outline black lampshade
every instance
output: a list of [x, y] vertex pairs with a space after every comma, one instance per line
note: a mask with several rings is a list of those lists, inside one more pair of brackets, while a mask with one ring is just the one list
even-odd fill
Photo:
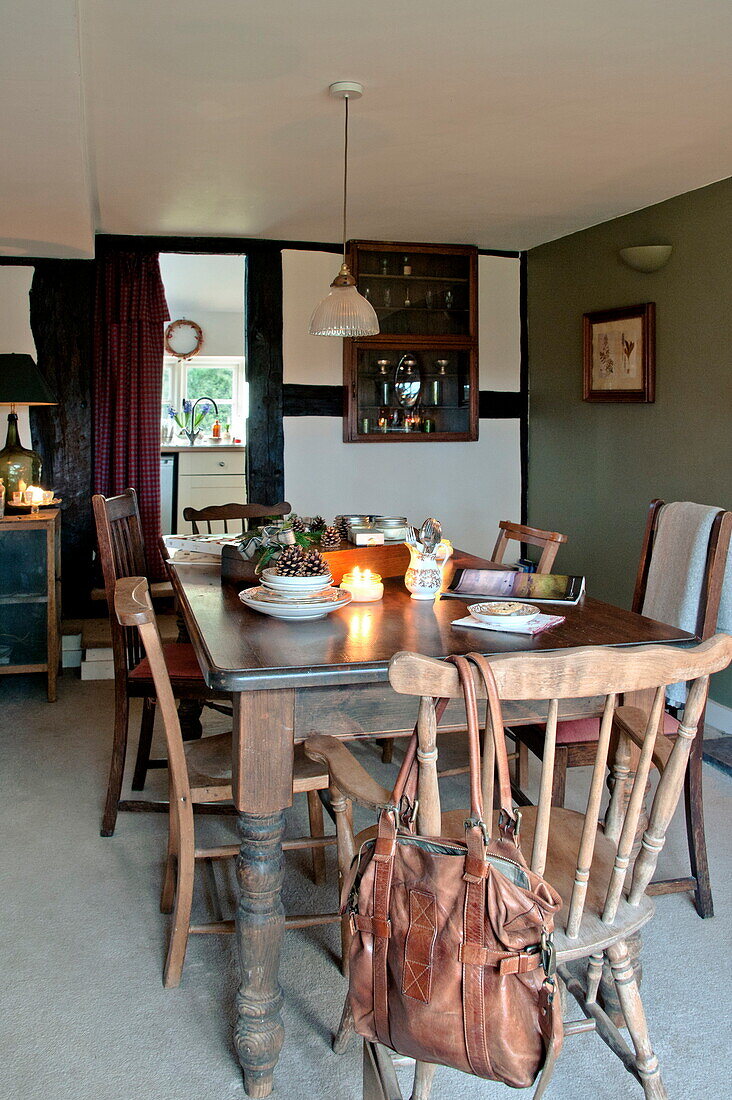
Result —
[[50, 405], [58, 402], [30, 354], [0, 354], [0, 404], [31, 405]]

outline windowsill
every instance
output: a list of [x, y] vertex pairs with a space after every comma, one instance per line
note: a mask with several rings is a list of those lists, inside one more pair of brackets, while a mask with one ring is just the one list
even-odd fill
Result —
[[161, 453], [176, 453], [182, 451], [211, 451], [233, 450], [237, 451], [246, 449], [246, 443], [236, 443], [228, 442], [217, 444], [206, 443], [197, 443], [192, 446], [187, 443], [175, 443], [161, 444]]

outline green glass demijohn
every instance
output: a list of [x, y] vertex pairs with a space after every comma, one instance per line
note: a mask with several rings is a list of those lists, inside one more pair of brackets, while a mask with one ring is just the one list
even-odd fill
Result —
[[48, 405], [56, 403], [56, 399], [31, 356], [23, 354], [0, 354], [0, 404], [9, 404], [11, 408], [8, 418], [8, 427], [5, 447], [0, 452], [0, 476], [6, 487], [6, 501], [12, 502], [12, 494], [19, 490], [19, 484], [22, 480], [26, 486], [41, 484], [42, 459], [38, 453], [22, 446], [19, 436], [16, 405]]

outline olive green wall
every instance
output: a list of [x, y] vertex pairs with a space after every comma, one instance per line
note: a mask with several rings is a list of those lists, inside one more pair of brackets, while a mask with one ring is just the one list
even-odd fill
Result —
[[[528, 517], [532, 525], [566, 532], [570, 540], [557, 559], [562, 571], [585, 572], [590, 594], [630, 606], [647, 505], [652, 498], [695, 501], [732, 509], [732, 183], [731, 178], [531, 250], [528, 255], [528, 299], [530, 398]], [[656, 402], [649, 405], [594, 404], [582, 401], [582, 316], [585, 312], [647, 302], [656, 302]], [[653, 243], [673, 244], [673, 253], [666, 267], [654, 274], [635, 273], [619, 260], [618, 248]], [[710, 694], [716, 701], [732, 707], [732, 670], [718, 676]]]

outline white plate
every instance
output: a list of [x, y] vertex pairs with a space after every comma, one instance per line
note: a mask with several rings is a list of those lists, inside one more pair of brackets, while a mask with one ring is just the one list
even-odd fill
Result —
[[345, 606], [351, 602], [352, 598], [350, 593], [343, 592], [339, 589], [331, 588], [322, 593], [315, 594], [298, 599], [284, 598], [269, 590], [261, 587], [246, 589], [239, 593], [240, 600], [247, 606], [262, 613], [282, 620], [303, 621], [321, 619], [331, 612]]
[[495, 602], [486, 602], [469, 605], [468, 610], [473, 617], [488, 625], [499, 628], [503, 625], [524, 625], [541, 612], [535, 605], [513, 601], [497, 601]]

